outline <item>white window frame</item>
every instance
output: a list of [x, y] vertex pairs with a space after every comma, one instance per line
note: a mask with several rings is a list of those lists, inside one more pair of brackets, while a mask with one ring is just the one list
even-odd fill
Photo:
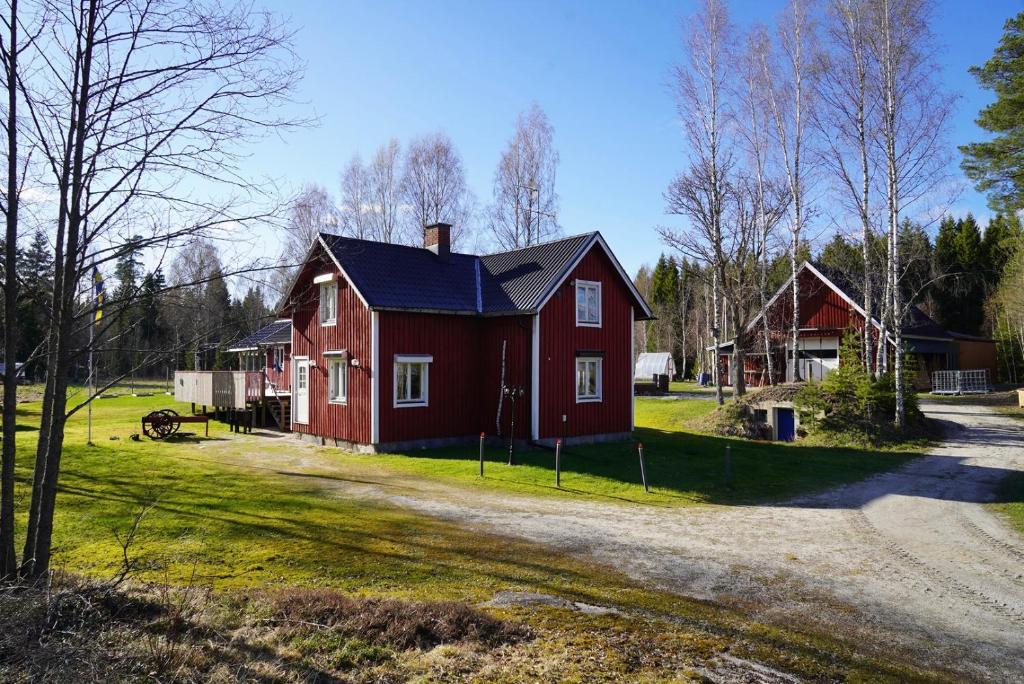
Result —
[[[322, 327], [335, 326], [337, 321], [338, 299], [338, 286], [336, 281], [320, 283], [320, 298], [319, 307], [320, 323]], [[325, 305], [330, 303], [332, 309], [330, 318], [325, 314]]]
[[[393, 383], [393, 408], [424, 407], [429, 406], [429, 371], [433, 358], [429, 355], [396, 355], [394, 360]], [[399, 377], [401, 371], [411, 375], [411, 368], [414, 364], [422, 366], [421, 375], [421, 397], [414, 399], [400, 399], [398, 395]], [[411, 387], [411, 376], [407, 384]]]
[[[576, 403], [597, 403], [603, 401], [603, 384], [602, 380], [603, 372], [603, 358], [598, 356], [578, 356], [576, 360], [575, 370], [573, 378], [575, 387], [576, 399]], [[590, 364], [593, 363], [594, 372], [596, 376], [595, 388], [597, 393], [592, 395], [584, 394], [580, 394], [580, 389], [579, 376], [581, 368], [581, 364]], [[584, 374], [586, 371], [586, 366], [584, 366]]]
[[[342, 357], [340, 358], [327, 358], [328, 392], [328, 403], [333, 404], [342, 405], [347, 404], [348, 376], [348, 362], [347, 358]], [[336, 367], [340, 367], [341, 371], [338, 377], [340, 381], [341, 387], [336, 387], [334, 369]]]
[[276, 345], [273, 350], [273, 363], [275, 370], [279, 370], [279, 372], [283, 372], [285, 360], [284, 345]]
[[[575, 289], [574, 307], [576, 320], [577, 327], [591, 327], [600, 328], [602, 324], [602, 290], [600, 281], [576, 280]], [[585, 292], [588, 290], [596, 290], [597, 302], [596, 320], [587, 319], [581, 320], [580, 315], [579, 298], [581, 290]], [[586, 296], [583, 301], [586, 302]]]

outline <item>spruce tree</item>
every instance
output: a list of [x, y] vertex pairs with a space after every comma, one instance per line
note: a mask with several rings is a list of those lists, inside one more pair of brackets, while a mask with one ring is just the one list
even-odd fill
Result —
[[1011, 213], [1024, 207], [1024, 80], [1024, 11], [1007, 21], [1004, 26], [1004, 34], [992, 57], [982, 67], [972, 67], [970, 71], [984, 88], [995, 92], [996, 100], [981, 110], [976, 121], [979, 126], [994, 135], [990, 140], [959, 147], [964, 156], [962, 168], [975, 183], [978, 190], [989, 194], [989, 203], [993, 208]]

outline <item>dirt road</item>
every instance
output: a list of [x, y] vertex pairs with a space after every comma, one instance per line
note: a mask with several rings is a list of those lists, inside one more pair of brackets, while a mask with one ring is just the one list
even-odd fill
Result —
[[[930, 415], [950, 423], [951, 436], [941, 448], [897, 471], [820, 494], [774, 505], [690, 508], [674, 510], [473, 492], [420, 483], [406, 487], [344, 484], [324, 478], [324, 487], [379, 499], [499, 533], [524, 537], [620, 568], [628, 574], [679, 593], [738, 605], [762, 618], [843, 631], [882, 653], [904, 651], [919, 660], [954, 668], [971, 678], [1012, 681], [1024, 679], [1024, 542], [981, 506], [992, 498], [995, 486], [1009, 471], [1024, 470], [1024, 426], [983, 408], [934, 402], [923, 406]], [[292, 467], [325, 466], [307, 450]]]

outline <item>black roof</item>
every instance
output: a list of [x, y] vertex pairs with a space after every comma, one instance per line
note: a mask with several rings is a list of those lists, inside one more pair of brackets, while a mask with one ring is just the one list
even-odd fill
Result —
[[590, 241], [595, 233], [588, 233], [529, 247], [480, 257], [482, 276], [481, 285], [484, 312], [528, 311], [536, 309], [547, 292]]
[[256, 347], [290, 343], [291, 339], [291, 320], [277, 320], [233, 344], [229, 351], [249, 349]]
[[408, 309], [466, 313], [477, 313], [476, 280], [476, 256], [452, 253], [446, 261], [426, 249], [351, 238], [321, 233], [323, 241], [354, 287], [367, 301], [367, 306], [384, 309]]
[[535, 312], [545, 296], [565, 275], [574, 262], [597, 238], [597, 233], [587, 233], [515, 250], [481, 256], [452, 252], [446, 260], [424, 248], [384, 243], [321, 233], [321, 240], [370, 308], [468, 314], [514, 314]]

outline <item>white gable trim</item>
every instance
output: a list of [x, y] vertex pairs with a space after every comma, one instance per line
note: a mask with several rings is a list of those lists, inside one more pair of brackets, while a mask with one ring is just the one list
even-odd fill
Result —
[[[289, 301], [296, 286], [317, 246], [321, 246], [341, 273], [341, 274], [366, 308], [370, 308], [366, 299], [356, 286], [345, 270], [335, 257], [320, 233], [316, 238], [312, 241], [304, 259], [296, 274], [293, 278], [287, 290], [285, 295], [281, 300], [281, 305], [278, 309], [287, 307]], [[314, 278], [314, 282], [323, 275]]]
[[[865, 312], [862, 306], [855, 301], [846, 293], [817, 269], [810, 262], [804, 261], [797, 271], [797, 277], [803, 270], [807, 269], [849, 304], [863, 317]], [[757, 322], [763, 318], [764, 313], [771, 309], [780, 296], [792, 287], [794, 276], [790, 275], [786, 281], [771, 298], [765, 306], [764, 311], [758, 313], [744, 328], [744, 332], [749, 332]], [[872, 317], [871, 322], [876, 329], [881, 330], [881, 324], [876, 318]]]
[[653, 313], [605, 241], [599, 232], [595, 232], [583, 245], [576, 256], [555, 280], [542, 297], [539, 303], [535, 306], [535, 310], [539, 312], [546, 304], [588, 253], [594, 244], [599, 244], [632, 294], [639, 303], [647, 316], [653, 318]]

